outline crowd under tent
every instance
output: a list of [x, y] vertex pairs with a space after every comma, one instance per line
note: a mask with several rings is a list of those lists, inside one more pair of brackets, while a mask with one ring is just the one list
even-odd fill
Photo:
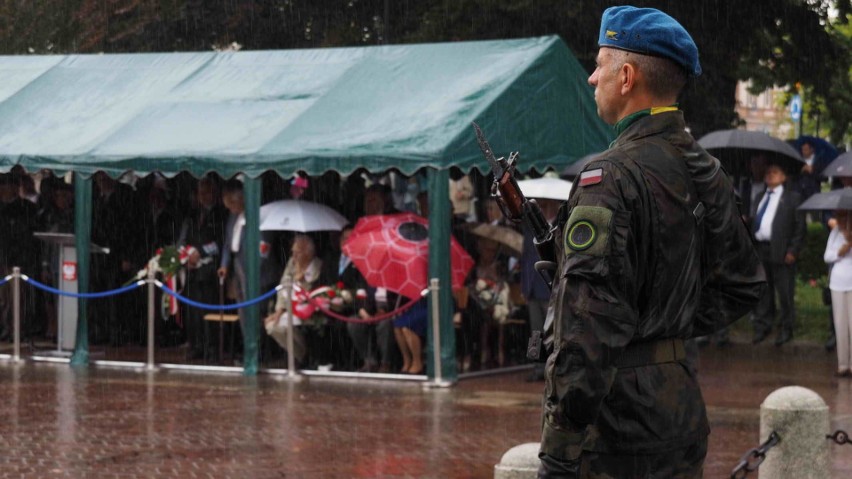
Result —
[[[129, 171], [141, 176], [155, 171], [169, 177], [185, 171], [196, 177], [212, 171], [226, 178], [244, 175], [248, 248], [259, 243], [260, 175], [269, 170], [288, 178], [298, 170], [314, 177], [331, 171], [346, 175], [361, 169], [376, 173], [396, 170], [407, 176], [425, 170], [428, 178], [430, 217], [430, 277], [449, 285], [449, 211], [448, 184], [451, 169], [488, 171], [470, 123], [476, 121], [499, 156], [519, 149], [522, 170], [560, 170], [587, 154], [605, 149], [612, 137], [611, 129], [599, 120], [587, 75], [560, 37], [550, 36], [529, 39], [278, 51], [265, 51], [0, 57], [0, 171], [6, 172], [18, 164], [30, 173], [49, 168], [57, 175], [73, 171], [76, 203], [75, 220], [79, 291], [88, 291], [93, 173], [102, 172], [115, 178]], [[443, 378], [456, 378], [451, 291], [445, 287], [439, 291], [440, 345]], [[254, 375], [258, 371], [257, 346], [260, 331], [258, 307], [250, 307], [244, 353], [244, 372]], [[87, 321], [79, 320], [73, 363], [88, 362]], [[247, 297], [259, 297], [257, 247], [249, 257]], [[78, 301], [79, 318], [86, 318], [87, 300]]]

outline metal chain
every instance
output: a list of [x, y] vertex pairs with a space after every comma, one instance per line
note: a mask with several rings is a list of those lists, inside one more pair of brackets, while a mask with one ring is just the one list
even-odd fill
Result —
[[731, 479], [742, 479], [748, 476], [749, 473], [757, 470], [765, 458], [767, 451], [779, 443], [781, 439], [779, 435], [773, 431], [765, 442], [758, 447], [750, 450], [743, 456], [737, 466], [731, 472]]
[[826, 436], [826, 438], [831, 440], [835, 442], [836, 444], [841, 445], [847, 444], [852, 445], [852, 441], [849, 437], [849, 434], [842, 430], [838, 430], [831, 434]]

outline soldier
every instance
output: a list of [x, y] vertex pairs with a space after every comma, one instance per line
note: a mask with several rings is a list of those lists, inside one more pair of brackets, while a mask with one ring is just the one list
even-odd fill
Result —
[[671, 477], [686, 478], [701, 477], [709, 427], [695, 370], [685, 361], [684, 340], [711, 332], [745, 314], [757, 301], [765, 284], [759, 262], [736, 206], [733, 185], [715, 158], [708, 155], [685, 130], [685, 121], [675, 102], [689, 77], [701, 74], [696, 45], [683, 27], [665, 13], [652, 9], [623, 6], [606, 9], [602, 18], [596, 69], [590, 78], [600, 118], [613, 125], [618, 136], [609, 149], [590, 161], [574, 183], [572, 195], [557, 216], [555, 250], [560, 261], [548, 314], [553, 314], [553, 349], [547, 361], [539, 477]]

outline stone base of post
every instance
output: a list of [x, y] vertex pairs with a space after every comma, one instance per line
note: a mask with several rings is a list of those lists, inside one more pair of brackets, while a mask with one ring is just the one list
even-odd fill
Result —
[[768, 451], [765, 460], [758, 469], [760, 479], [822, 479], [830, 477], [829, 466], [829, 442], [826, 438], [830, 427], [828, 407], [822, 398], [815, 392], [799, 386], [791, 386], [776, 390], [766, 398], [761, 406], [760, 442], [765, 441], [774, 430], [780, 437], [780, 442]]
[[538, 455], [540, 447], [540, 443], [526, 443], [512, 448], [504, 454], [499, 464], [495, 465], [494, 472], [494, 479], [535, 479], [536, 477], [540, 462]]

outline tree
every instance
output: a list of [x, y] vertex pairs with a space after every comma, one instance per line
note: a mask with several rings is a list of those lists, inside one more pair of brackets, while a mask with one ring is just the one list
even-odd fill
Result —
[[0, 52], [7, 54], [46, 54], [71, 51], [75, 50], [75, 32], [79, 26], [73, 17], [80, 0], [47, 0], [40, 1], [0, 0]]
[[[758, 2], [744, 2], [733, 0], [710, 0], [699, 2], [637, 0], [634, 5], [659, 8], [680, 21], [691, 34], [699, 47], [704, 74], [689, 85], [680, 102], [693, 133], [698, 136], [713, 130], [734, 127], [738, 122], [733, 106], [737, 80], [753, 78], [756, 86], [789, 85], [799, 81], [812, 86], [818, 94], [839, 96], [851, 90], [845, 87], [838, 89], [838, 71], [846, 71], [850, 63], [849, 50], [825, 26], [830, 24], [829, 7], [834, 7], [843, 15], [852, 10], [851, 0], [769, 0]], [[421, 29], [408, 38], [419, 41], [509, 38], [558, 33], [573, 50], [579, 61], [591, 72], [597, 48], [597, 36], [603, 9], [623, 2], [611, 1], [570, 2], [555, 0], [440, 0], [425, 14]], [[837, 104], [843, 111], [852, 112], [841, 102]]]

